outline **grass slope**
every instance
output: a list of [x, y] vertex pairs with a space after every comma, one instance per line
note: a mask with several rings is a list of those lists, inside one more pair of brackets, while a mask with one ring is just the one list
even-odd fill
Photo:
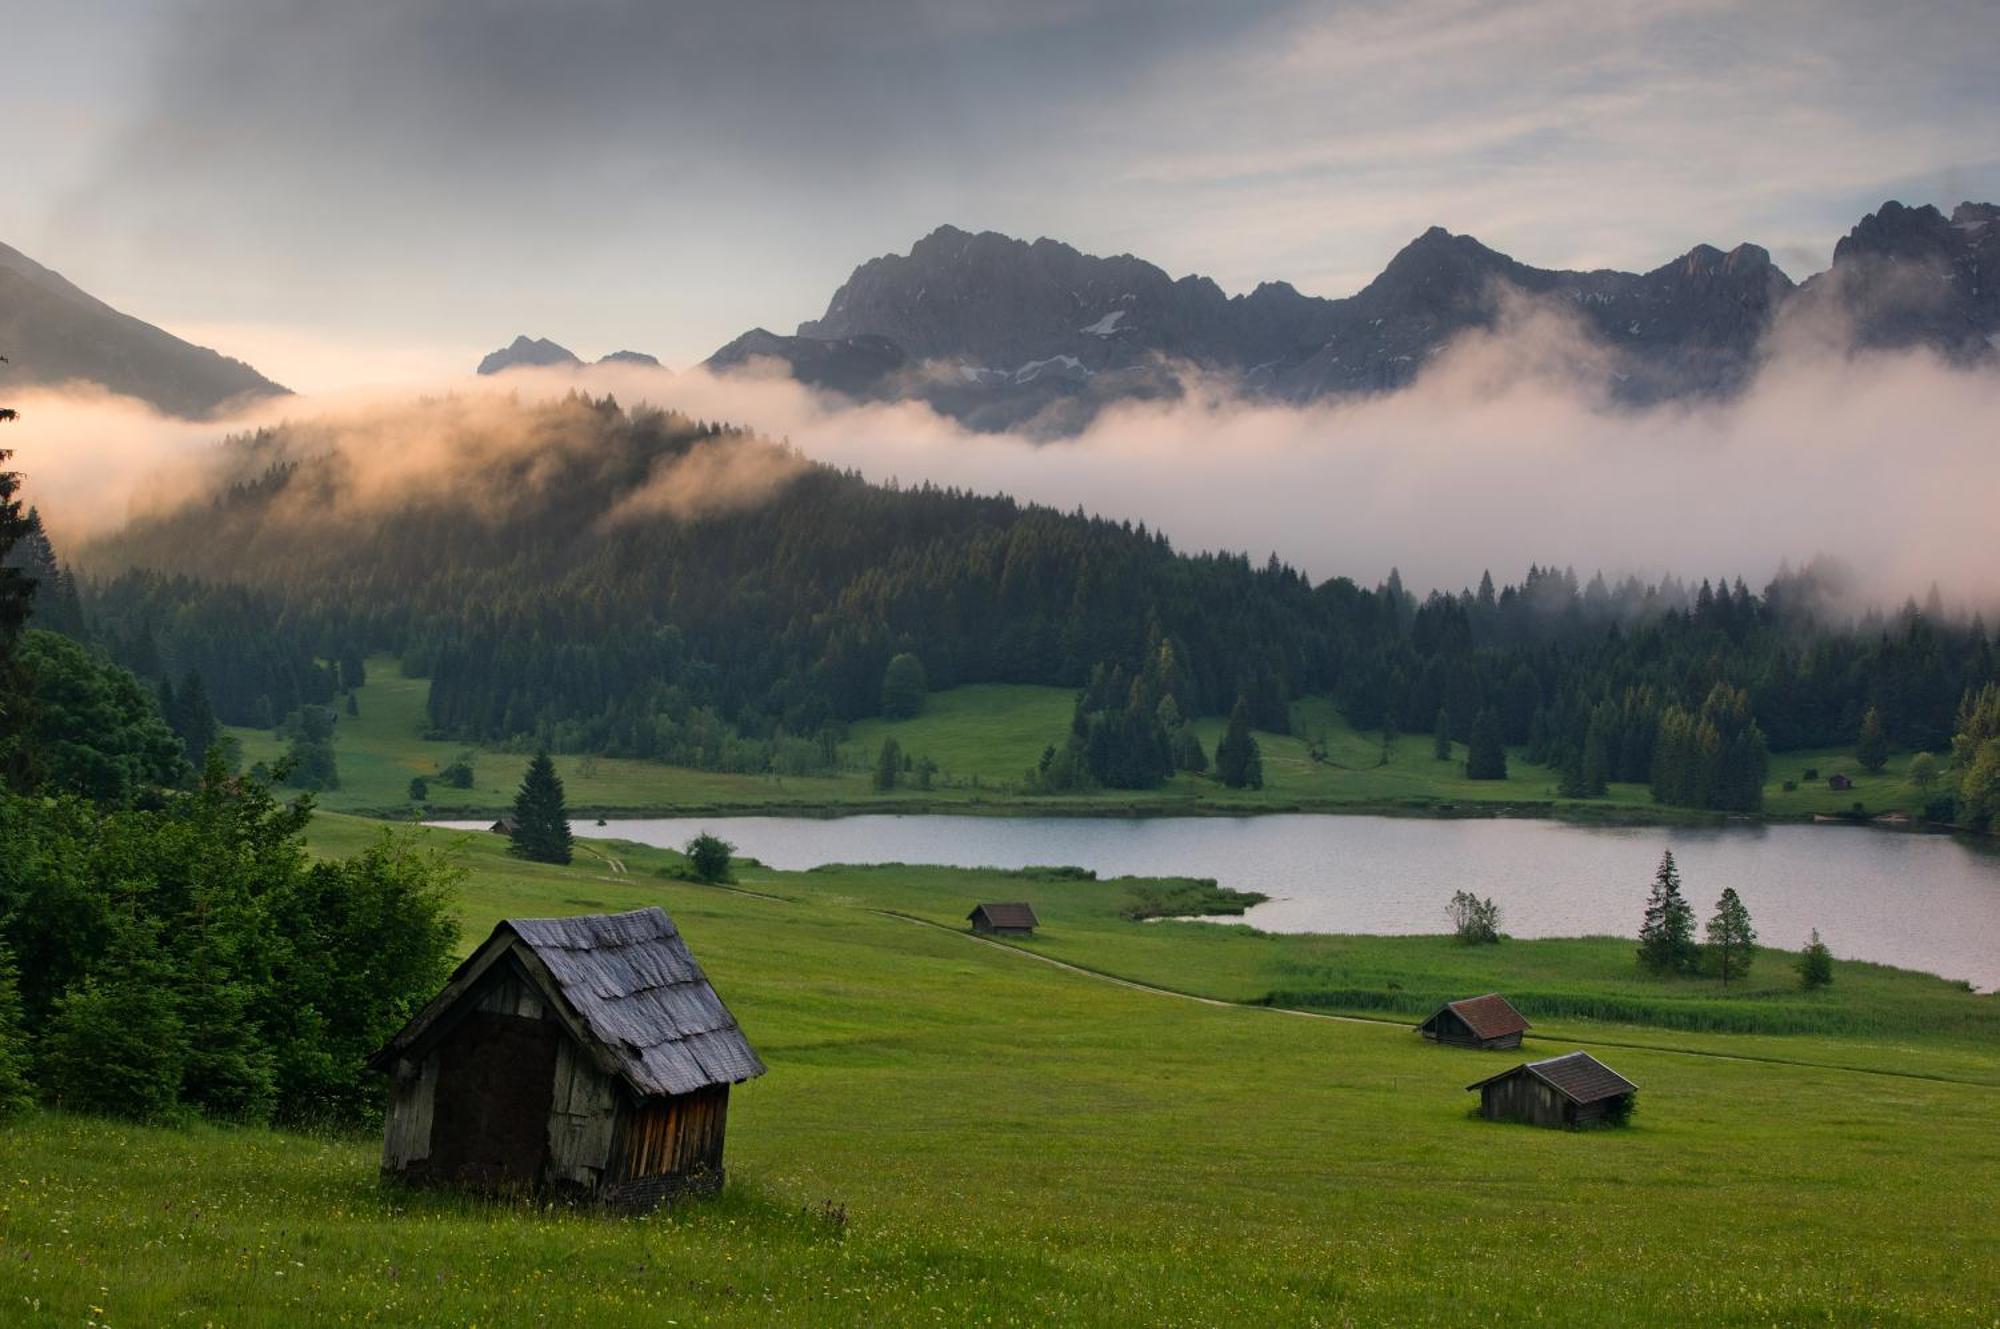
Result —
[[[1267, 980], [1239, 935], [1198, 925], [1119, 922], [1126, 885], [897, 867], [785, 874], [747, 868], [744, 892], [663, 880], [670, 852], [604, 844], [564, 870], [511, 861], [493, 836], [458, 837], [470, 870], [462, 904], [469, 946], [500, 916], [664, 904], [772, 1067], [733, 1102], [729, 1188], [722, 1200], [635, 1222], [378, 1189], [375, 1143], [206, 1126], [171, 1132], [38, 1113], [0, 1132], [0, 1320], [13, 1324], [384, 1324], [1379, 1323], [1856, 1324], [1987, 1323], [2000, 1294], [1992, 1195], [2000, 1190], [2000, 1093], [1987, 1086], [1737, 1058], [1769, 1043], [1801, 1063], [1928, 1055], [1997, 1071], [1996, 1041], [1948, 1031], [1954, 1009], [1990, 1001], [1904, 976], [1840, 967], [1834, 1005], [1901, 992], [1914, 1023], [1902, 1052], [1855, 1033], [1754, 1038], [1593, 1025], [1537, 1029], [1530, 1056], [1608, 1040], [1673, 1042], [1717, 1056], [1622, 1045], [1603, 1054], [1644, 1091], [1631, 1129], [1569, 1135], [1472, 1119], [1464, 1086], [1509, 1058], [1430, 1047], [1404, 1028], [1203, 1004], [1117, 986], [877, 910], [953, 920], [980, 896], [1030, 897], [1049, 919], [1036, 947], [1099, 967], [1253, 996]], [[1582, 987], [1605, 977], [1554, 942], [1457, 953], [1411, 946], [1370, 960], [1410, 981], [1485, 987], [1546, 967]], [[348, 852], [380, 828], [324, 815], [311, 833], [318, 852]]]
[[[1449, 762], [1434, 759], [1429, 735], [1402, 735], [1385, 748], [1379, 734], [1357, 733], [1325, 698], [1298, 702], [1291, 735], [1259, 734], [1266, 783], [1261, 790], [1230, 790], [1211, 779], [1182, 775], [1156, 790], [1053, 796], [1024, 794], [1020, 783], [1046, 746], [1066, 735], [1074, 698], [1067, 690], [1024, 685], [973, 685], [931, 695], [923, 715], [903, 721], [866, 720], [853, 725], [838, 775], [795, 777], [704, 772], [618, 758], [556, 757], [573, 809], [588, 816], [765, 810], [829, 811], [874, 808], [1131, 813], [1349, 810], [1561, 815], [1608, 819], [1700, 819], [1701, 815], [1656, 807], [1644, 785], [1615, 785], [1603, 800], [1560, 799], [1557, 774], [1513, 754], [1506, 782], [1466, 780], [1461, 744]], [[320, 797], [326, 809], [380, 815], [408, 815], [410, 778], [433, 775], [467, 749], [463, 744], [425, 740], [427, 681], [402, 677], [393, 658], [371, 659], [368, 682], [358, 693], [359, 716], [340, 716], [335, 739], [342, 787]], [[1774, 758], [1766, 812], [1790, 817], [1848, 814], [1858, 801], [1871, 813], [1918, 810], [1921, 800], [1907, 784], [1901, 755], [1881, 775], [1865, 775], [1850, 753], [1824, 749]], [[475, 789], [431, 788], [432, 808], [465, 815], [497, 814], [511, 804], [526, 759], [522, 754], [483, 752], [475, 756]], [[875, 752], [890, 735], [912, 759], [928, 756], [943, 770], [935, 789], [877, 792], [871, 780]], [[267, 731], [233, 729], [248, 761], [275, 761], [283, 747]], [[1220, 716], [1196, 722], [1205, 748], [1212, 753], [1224, 727]], [[1856, 780], [1852, 792], [1830, 791], [1824, 780], [1838, 770]], [[1309, 756], [1312, 740], [1323, 740], [1325, 761]], [[1804, 786], [1802, 772], [1817, 767], [1822, 778]], [[1786, 780], [1802, 782], [1800, 790], [1783, 792]]]

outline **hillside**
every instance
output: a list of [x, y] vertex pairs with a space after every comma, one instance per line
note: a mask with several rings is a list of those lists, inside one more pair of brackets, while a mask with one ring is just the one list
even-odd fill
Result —
[[287, 391], [242, 362], [192, 344], [110, 307], [16, 250], [0, 244], [0, 352], [10, 361], [4, 381], [8, 386], [53, 385], [76, 381], [99, 384], [114, 392], [140, 399], [169, 414], [197, 418], [214, 415], [230, 404]]
[[[1118, 971], [1117, 935], [1137, 937], [1183, 975], [1202, 972], [1226, 936], [1204, 926], [1122, 924], [1111, 912], [1129, 885], [1042, 881], [1018, 875], [900, 868], [785, 875], [747, 868], [740, 892], [659, 879], [669, 853], [597, 844], [567, 870], [522, 864], [475, 836], [463, 906], [468, 941], [501, 916], [665, 905], [772, 1070], [734, 1095], [725, 1196], [640, 1222], [377, 1188], [378, 1141], [202, 1126], [170, 1131], [40, 1113], [0, 1135], [0, 1163], [17, 1179], [6, 1207], [0, 1291], [23, 1325], [147, 1323], [206, 1306], [242, 1324], [313, 1321], [844, 1324], [928, 1321], [1010, 1323], [1388, 1323], [1435, 1326], [1548, 1316], [1567, 1322], [1676, 1325], [1743, 1318], [1856, 1323], [1976, 1323], [2000, 1295], [1989, 1194], [2000, 1184], [1992, 1038], [1936, 1033], [1992, 1004], [1910, 976], [1842, 971], [1831, 991], [1914, 1003], [1905, 1038], [1842, 1034], [1754, 1038], [1541, 1021], [1526, 1056], [1589, 1047], [1643, 1087], [1633, 1126], [1621, 1131], [1559, 1132], [1485, 1123], [1468, 1114], [1465, 1085], [1511, 1059], [1424, 1044], [1406, 1024], [1315, 1019], [1139, 991], [878, 910], [954, 919], [976, 897], [1033, 898], [1050, 920], [1033, 949]], [[368, 824], [321, 816], [311, 835], [321, 851], [347, 853], [378, 832]], [[1445, 955], [1409, 949], [1386, 970], [1414, 983]], [[1467, 1248], [1523, 1253], [1494, 1270]]]

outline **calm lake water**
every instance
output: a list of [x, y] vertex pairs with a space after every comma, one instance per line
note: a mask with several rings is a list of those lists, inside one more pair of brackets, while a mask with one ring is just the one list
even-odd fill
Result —
[[867, 815], [830, 819], [752, 817], [615, 821], [601, 828], [578, 824], [579, 833], [677, 847], [707, 828], [774, 868], [801, 869], [828, 863], [898, 862], [1001, 867], [1071, 864], [1113, 874], [1200, 876], [1273, 897], [1244, 920], [1266, 931], [1390, 934], [1445, 931], [1445, 902], [1461, 888], [1498, 902], [1505, 932], [1523, 937], [1634, 933], [1661, 850], [1672, 848], [1699, 920], [1704, 922], [1725, 885], [1739, 891], [1764, 942], [1796, 949], [1816, 926], [1835, 954], [1933, 972], [1989, 990], [2000, 988], [2000, 852], [1954, 838], [1842, 826], [1788, 825], [1707, 830], [1584, 827], [1538, 820], [1436, 820], [1324, 815], [1128, 819]]

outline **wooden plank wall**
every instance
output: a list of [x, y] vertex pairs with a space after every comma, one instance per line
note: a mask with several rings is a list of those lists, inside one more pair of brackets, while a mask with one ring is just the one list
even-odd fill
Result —
[[626, 1114], [620, 1131], [614, 1177], [621, 1181], [653, 1175], [683, 1175], [703, 1171], [721, 1173], [729, 1088], [724, 1084], [677, 1097], [647, 1100]]
[[577, 1185], [595, 1191], [610, 1159], [615, 1128], [619, 1118], [621, 1087], [594, 1067], [572, 1038], [564, 1037], [559, 1046], [555, 1071], [554, 1094], [549, 1120], [549, 1183], [556, 1185]]
[[418, 1065], [412, 1066], [407, 1060], [399, 1061], [393, 1079], [390, 1102], [386, 1115], [382, 1168], [386, 1171], [400, 1171], [429, 1157], [439, 1060], [435, 1049]]

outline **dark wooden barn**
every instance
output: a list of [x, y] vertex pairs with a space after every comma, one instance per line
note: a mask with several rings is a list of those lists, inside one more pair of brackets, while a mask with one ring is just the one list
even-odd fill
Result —
[[709, 1192], [721, 1186], [729, 1088], [766, 1070], [663, 909], [649, 908], [627, 913], [502, 921], [440, 991], [371, 1061], [391, 1078], [382, 1167], [388, 1177], [493, 1191], [535, 1191], [595, 1200], [620, 1208], [644, 1208], [684, 1192]]
[[1831, 790], [1838, 791], [1852, 790], [1852, 779], [1843, 773], [1835, 773], [1828, 778], [1828, 785]]
[[1023, 902], [983, 903], [977, 906], [968, 917], [974, 932], [983, 934], [1028, 936], [1038, 925], [1038, 920], [1031, 906]]
[[1502, 995], [1489, 993], [1478, 997], [1449, 1002], [1417, 1027], [1423, 1036], [1443, 1044], [1490, 1049], [1518, 1049], [1524, 1031], [1532, 1026]]
[[1467, 1087], [1481, 1093], [1480, 1115], [1493, 1120], [1523, 1121], [1550, 1127], [1573, 1127], [1620, 1118], [1627, 1109], [1638, 1088], [1585, 1052], [1579, 1051], [1561, 1057], [1525, 1063]]

